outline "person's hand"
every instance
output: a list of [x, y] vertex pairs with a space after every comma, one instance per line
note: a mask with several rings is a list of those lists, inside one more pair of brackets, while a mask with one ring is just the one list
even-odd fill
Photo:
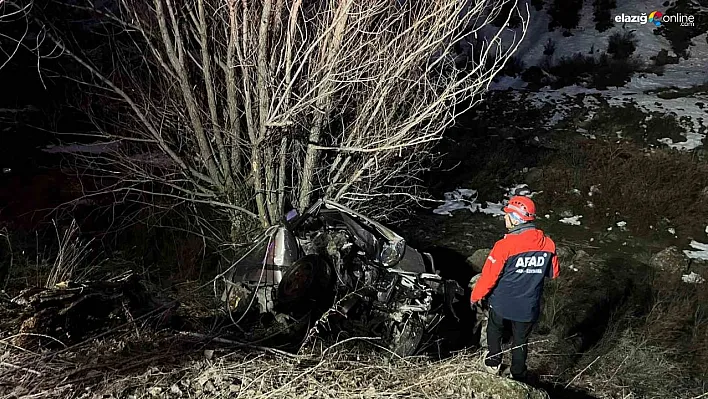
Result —
[[475, 302], [472, 302], [471, 300], [470, 305], [470, 309], [474, 311], [479, 303], [479, 301]]

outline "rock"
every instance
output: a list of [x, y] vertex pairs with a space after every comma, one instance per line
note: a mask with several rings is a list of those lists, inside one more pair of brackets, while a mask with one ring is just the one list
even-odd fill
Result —
[[578, 261], [583, 259], [589, 257], [589, 254], [585, 251], [581, 249], [581, 250], [576, 251], [573, 257], [573, 261]]
[[205, 350], [204, 351], [204, 355], [207, 360], [212, 360], [214, 354], [214, 350], [207, 349]]
[[170, 393], [173, 395], [178, 397], [182, 397], [183, 393], [179, 387], [178, 388], [177, 384], [173, 384], [170, 389]]
[[213, 393], [216, 392], [216, 387], [209, 379], [203, 387], [204, 391], [209, 393]]
[[561, 266], [569, 265], [575, 255], [575, 251], [571, 247], [567, 246], [556, 246], [556, 256], [557, 256]]
[[471, 256], [466, 259], [466, 263], [470, 265], [476, 273], [481, 273], [484, 264], [492, 249], [477, 249]]
[[537, 167], [533, 167], [529, 169], [524, 178], [525, 183], [532, 187], [538, 187], [542, 181], [543, 175], [543, 170]]
[[573, 212], [569, 210], [564, 210], [560, 212], [560, 217], [564, 218], [568, 218], [573, 216]]
[[561, 267], [567, 267], [576, 272], [579, 271], [578, 266], [583, 265], [591, 264], [593, 259], [585, 250], [579, 249], [570, 256], [565, 258], [565, 260], [561, 260], [559, 256], [559, 262], [561, 263]]
[[611, 227], [607, 229], [609, 232], [605, 234], [604, 235], [603, 237], [605, 242], [614, 242], [619, 240], [619, 235], [611, 230], [610, 231]]
[[654, 268], [672, 273], [682, 273], [688, 269], [688, 258], [675, 246], [671, 246], [654, 255], [651, 259], [649, 264]]
[[153, 397], [157, 397], [161, 396], [162, 390], [162, 388], [158, 387], [153, 387], [148, 389], [148, 394]]
[[480, 277], [481, 279], [481, 273], [478, 273], [472, 277], [468, 285], [468, 288], [469, 286], [470, 290], [474, 290], [474, 288], [479, 279]]

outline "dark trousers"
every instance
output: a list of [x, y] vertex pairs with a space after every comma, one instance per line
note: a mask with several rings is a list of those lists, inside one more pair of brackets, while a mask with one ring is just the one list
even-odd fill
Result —
[[[513, 341], [511, 372], [513, 378], [526, 378], [526, 373], [527, 345], [530, 334], [535, 323], [533, 322], [525, 322], [511, 321]], [[487, 341], [489, 353], [485, 361], [486, 365], [494, 367], [498, 366], [502, 360], [501, 346], [504, 329], [503, 323], [504, 319], [490, 308], [487, 329]]]

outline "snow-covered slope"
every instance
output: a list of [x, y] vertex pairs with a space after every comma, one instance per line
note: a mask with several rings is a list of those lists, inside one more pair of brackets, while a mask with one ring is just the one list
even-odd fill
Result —
[[[634, 73], [628, 83], [621, 87], [610, 87], [600, 90], [579, 84], [553, 89], [548, 87], [533, 89], [519, 77], [501, 76], [490, 86], [490, 90], [512, 90], [518, 93], [517, 99], [540, 109], [551, 102], [554, 109], [545, 122], [546, 127], [551, 128], [563, 120], [575, 109], [584, 107], [589, 119], [602, 115], [604, 106], [631, 106], [641, 110], [647, 114], [647, 119], [641, 124], [650, 124], [657, 115], [665, 115], [676, 119], [678, 129], [657, 140], [652, 144], [662, 143], [674, 148], [687, 150], [699, 147], [708, 132], [708, 39], [705, 32], [691, 40], [688, 59], [680, 58], [677, 64], [667, 64], [653, 70], [649, 68]], [[530, 6], [529, 26], [525, 38], [516, 54], [523, 63], [525, 69], [535, 66], [546, 66], [556, 63], [563, 57], [569, 57], [578, 53], [597, 57], [607, 50], [609, 37], [614, 33], [632, 31], [637, 43], [633, 56], [646, 66], [655, 64], [651, 57], [655, 57], [660, 50], [668, 50], [669, 56], [674, 56], [671, 43], [662, 35], [656, 34], [654, 24], [626, 23], [614, 23], [614, 27], [602, 32], [597, 31], [593, 18], [593, 0], [584, 0], [578, 27], [570, 30], [559, 28], [549, 32], [550, 17], [548, 10], [553, 1], [547, 1], [543, 9], [539, 11]], [[636, 1], [617, 1], [617, 7], [611, 10], [612, 16], [648, 14], [656, 10], [663, 12], [667, 9], [663, 1], [640, 0]], [[694, 16], [697, 20], [708, 20], [708, 7], [694, 3], [693, 7], [700, 11]], [[543, 54], [549, 40], [556, 45], [552, 55]], [[669, 92], [667, 88], [685, 89]], [[577, 96], [582, 96], [584, 101], [577, 101]], [[509, 38], [514, 33], [509, 29]], [[611, 136], [617, 132], [606, 132]]]

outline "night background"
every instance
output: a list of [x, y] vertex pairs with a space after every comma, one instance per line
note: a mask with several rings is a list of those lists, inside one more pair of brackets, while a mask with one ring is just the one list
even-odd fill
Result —
[[[270, 1], [194, 0], [0, 1], [0, 398], [278, 397], [351, 398], [417, 397], [590, 398], [702, 398], [708, 395], [708, 217], [708, 0], [554, 0], [450, 2], [274, 0]], [[415, 347], [415, 358], [397, 359], [371, 339], [385, 336], [377, 330], [312, 330], [333, 299], [308, 297], [307, 305], [285, 312], [253, 293], [235, 309], [222, 292], [237, 283], [236, 260], [262, 262], [262, 248], [247, 252], [273, 226], [291, 226], [287, 214], [294, 208], [301, 214], [324, 197], [391, 227], [411, 247], [431, 254], [441, 278], [456, 281], [465, 291], [454, 318], [447, 314]], [[505, 232], [501, 204], [515, 194], [531, 196], [538, 206], [538, 226], [557, 242], [562, 276], [545, 285], [542, 315], [530, 339], [529, 366], [535, 376], [527, 385], [477, 372], [481, 353], [467, 304], [469, 278], [479, 273], [489, 250]], [[648, 15], [684, 16], [688, 24], [659, 20], [635, 22]], [[308, 285], [325, 279], [311, 274]]]

